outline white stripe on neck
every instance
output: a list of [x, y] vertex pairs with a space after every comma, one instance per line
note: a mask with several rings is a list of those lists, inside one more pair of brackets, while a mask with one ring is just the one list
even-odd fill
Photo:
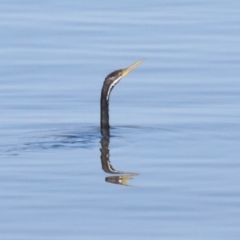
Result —
[[118, 78], [112, 82], [108, 90], [106, 100], [107, 98], [107, 102], [109, 100], [109, 96], [113, 87], [119, 82], [122, 77], [120, 75], [119, 78]]

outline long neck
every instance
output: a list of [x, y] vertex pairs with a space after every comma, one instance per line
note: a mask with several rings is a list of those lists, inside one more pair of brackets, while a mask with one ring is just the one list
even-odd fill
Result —
[[107, 97], [107, 90], [103, 85], [101, 96], [101, 134], [106, 137], [109, 137], [110, 135], [109, 114], [109, 103]]
[[101, 95], [101, 134], [105, 137], [110, 137], [110, 133], [109, 116], [109, 100], [110, 94], [114, 86], [120, 81], [121, 77], [120, 72], [121, 74], [121, 70], [117, 70], [107, 76], [103, 84]]

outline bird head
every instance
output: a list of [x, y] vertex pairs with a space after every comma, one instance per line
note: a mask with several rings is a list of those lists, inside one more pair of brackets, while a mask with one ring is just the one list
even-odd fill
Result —
[[116, 84], [124, 77], [127, 75], [134, 69], [142, 63], [144, 59], [141, 59], [128, 67], [123, 69], [117, 70], [109, 74], [105, 79], [104, 85], [107, 86], [107, 93], [106, 98], [108, 101], [111, 91]]

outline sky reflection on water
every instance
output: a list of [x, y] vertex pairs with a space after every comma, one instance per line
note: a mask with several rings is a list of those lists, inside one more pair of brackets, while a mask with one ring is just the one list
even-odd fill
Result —
[[[13, 0], [0, 2], [0, 21], [2, 36], [0, 44], [2, 61], [0, 91], [1, 95], [0, 144], [0, 191], [0, 239], [8, 240], [31, 239], [134, 239], [239, 239], [240, 199], [239, 183], [240, 133], [240, 85], [239, 81], [240, 31], [240, 10], [238, 1], [219, 2], [159, 1], [140, 1], [136, 4], [122, 1], [113, 3], [85, 1], [36, 2], [28, 1], [21, 2]], [[105, 76], [114, 70], [125, 67], [141, 58], [146, 59], [139, 69], [130, 74], [115, 87], [111, 96], [110, 109], [111, 137], [108, 143], [101, 138], [99, 123], [99, 110], [100, 90]], [[139, 175], [113, 174], [114, 170], [135, 173]]]

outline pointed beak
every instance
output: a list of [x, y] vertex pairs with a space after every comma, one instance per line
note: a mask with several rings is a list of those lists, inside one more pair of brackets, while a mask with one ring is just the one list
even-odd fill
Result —
[[145, 59], [142, 59], [138, 61], [126, 68], [122, 70], [122, 77], [124, 77], [128, 74], [134, 69], [141, 64], [144, 60]]

